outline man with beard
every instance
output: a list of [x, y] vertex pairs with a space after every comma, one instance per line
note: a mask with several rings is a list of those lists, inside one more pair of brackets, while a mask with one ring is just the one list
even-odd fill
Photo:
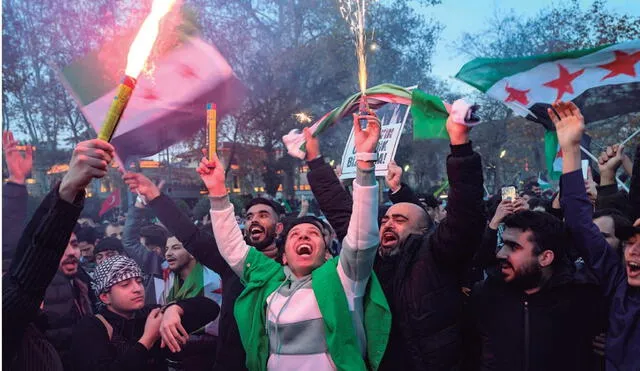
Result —
[[83, 270], [92, 277], [96, 266], [96, 261], [94, 249], [99, 240], [95, 228], [88, 226], [83, 226], [79, 224], [80, 226], [77, 231], [76, 235], [81, 256], [80, 259], [80, 263]]
[[69, 169], [59, 184], [55, 185], [37, 209], [19, 241], [15, 259], [8, 273], [3, 276], [3, 337], [8, 340], [3, 343], [3, 366], [13, 369], [40, 369], [55, 370], [62, 369], [60, 358], [52, 349], [51, 344], [43, 338], [41, 331], [47, 324], [37, 320], [38, 311], [46, 292], [51, 300], [54, 289], [53, 285], [49, 286], [57, 270], [61, 284], [56, 286], [60, 293], [66, 294], [67, 298], [56, 298], [59, 306], [45, 304], [45, 309], [58, 310], [61, 315], [70, 314], [68, 310], [73, 310], [76, 319], [80, 313], [90, 314], [91, 310], [87, 297], [87, 285], [74, 277], [78, 267], [79, 252], [76, 239], [72, 232], [83, 206], [84, 190], [93, 178], [100, 178], [106, 175], [114, 150], [109, 143], [99, 140], [90, 140], [77, 144], [69, 164]]
[[273, 201], [259, 197], [251, 200], [246, 206], [247, 212], [245, 216], [245, 241], [250, 245], [263, 252], [264, 254], [273, 259], [277, 256], [276, 237], [283, 231], [283, 224], [279, 222], [282, 211], [282, 207]]
[[[463, 122], [456, 122], [452, 113], [446, 123], [446, 128], [450, 138], [451, 152], [447, 159], [447, 171], [450, 184], [448, 214], [433, 231], [429, 232], [433, 223], [423, 208], [414, 203], [400, 202], [390, 207], [384, 216], [379, 231], [380, 242], [374, 268], [389, 303], [392, 314], [392, 322], [390, 338], [380, 369], [385, 370], [454, 370], [459, 368], [462, 357], [462, 318], [464, 297], [461, 291], [460, 284], [472, 255], [480, 243], [485, 225], [483, 201], [483, 184], [481, 160], [479, 155], [473, 151], [469, 137], [470, 127]], [[342, 238], [349, 224], [351, 197], [342, 187], [332, 168], [322, 159], [318, 140], [305, 128], [306, 158], [310, 171], [307, 175], [312, 190], [323, 212], [338, 234], [338, 238]], [[403, 192], [400, 182], [397, 178], [398, 192]]]
[[46, 336], [58, 351], [65, 365], [68, 363], [68, 354], [71, 344], [72, 327], [84, 317], [93, 313], [93, 304], [96, 300], [90, 289], [90, 277], [79, 267], [80, 259], [80, 251], [75, 233], [73, 233], [62, 258], [60, 262], [58, 271], [46, 291], [43, 304], [43, 309], [47, 324]]
[[[549, 213], [527, 210], [509, 215], [504, 218], [503, 247], [496, 253], [499, 271], [474, 287], [469, 306], [469, 312], [479, 343], [479, 368], [483, 370], [592, 370], [597, 364], [592, 349], [592, 340], [599, 333], [602, 314], [598, 304], [601, 300], [600, 292], [595, 285], [586, 283], [575, 276], [575, 267], [566, 254], [572, 244], [576, 247], [580, 247], [580, 239], [574, 234], [569, 238], [561, 221]], [[580, 175], [581, 189], [585, 192], [584, 182]], [[578, 149], [578, 170], [580, 162]]]
[[[576, 247], [580, 252], [588, 268], [594, 273], [598, 284], [608, 300], [609, 311], [607, 336], [605, 350], [606, 370], [636, 370], [640, 369], [640, 275], [640, 219], [635, 222], [636, 227], [627, 227], [621, 237], [625, 242], [622, 248], [623, 260], [620, 259], [620, 254], [612, 248], [592, 220], [593, 211], [584, 187], [581, 173], [580, 141], [585, 130], [584, 120], [578, 108], [572, 103], [561, 102], [554, 105], [555, 112], [550, 110], [549, 114], [556, 127], [558, 142], [563, 153], [563, 168], [561, 196], [560, 200], [565, 213], [566, 224], [576, 241]], [[640, 157], [636, 157], [634, 165], [629, 200], [635, 204], [635, 212], [640, 204], [634, 203], [640, 200], [640, 175], [636, 171], [640, 165]], [[622, 161], [619, 150], [616, 162]]]
[[591, 343], [599, 330], [598, 291], [594, 285], [585, 283], [575, 277], [575, 267], [566, 255], [566, 247], [570, 242], [561, 221], [548, 213], [525, 210], [504, 217], [503, 245], [496, 255], [499, 270], [474, 287], [470, 301], [469, 310], [474, 332], [478, 336], [480, 355], [480, 369], [505, 370], [589, 370], [595, 365]]
[[[238, 327], [233, 312], [235, 301], [245, 287], [240, 279], [226, 262], [220, 254], [210, 226], [201, 229], [194, 225], [188, 216], [184, 214], [168, 196], [162, 193], [156, 184], [142, 174], [128, 172], [124, 175], [124, 179], [132, 192], [138, 192], [146, 198], [148, 205], [167, 228], [201, 264], [219, 274], [221, 278], [223, 288], [216, 354], [216, 362], [213, 369], [217, 371], [225, 371], [246, 370], [245, 362], [246, 356], [240, 338]], [[262, 250], [272, 258], [278, 253], [275, 243], [278, 232], [282, 230], [282, 225], [279, 221], [279, 216], [282, 212], [281, 206], [270, 200], [261, 197], [250, 203], [247, 212], [252, 214], [252, 220], [247, 220], [245, 226], [245, 239], [254, 243], [261, 245]], [[255, 236], [251, 241], [251, 226], [253, 224]]]

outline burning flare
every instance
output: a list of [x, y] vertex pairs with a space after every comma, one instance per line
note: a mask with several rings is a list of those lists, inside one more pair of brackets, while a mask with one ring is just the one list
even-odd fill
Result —
[[176, 0], [154, 0], [150, 14], [147, 16], [133, 42], [130, 47], [127, 60], [127, 66], [125, 72], [126, 75], [135, 78], [139, 75], [143, 68], [152, 49], [159, 32], [159, 24], [163, 17], [170, 11]]

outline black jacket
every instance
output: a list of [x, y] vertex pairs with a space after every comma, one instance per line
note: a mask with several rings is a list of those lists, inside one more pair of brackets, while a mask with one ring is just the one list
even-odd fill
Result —
[[3, 272], [7, 270], [15, 253], [16, 247], [21, 234], [23, 230], [27, 215], [27, 211], [28, 193], [25, 185], [10, 182], [3, 185], [2, 194], [3, 209], [2, 212], [2, 248]]
[[534, 371], [538, 370], [551, 371], [593, 370], [596, 364], [591, 343], [600, 328], [602, 314], [597, 304], [601, 302], [601, 295], [595, 285], [579, 283], [568, 269], [555, 274], [539, 292], [529, 295], [505, 283], [499, 275], [491, 276], [486, 280], [477, 284], [471, 295], [469, 310], [475, 334], [480, 345], [476, 369], [514, 371], [523, 370]]
[[[44, 355], [41, 351], [26, 354], [21, 348], [27, 327], [35, 331], [28, 331], [26, 336], [37, 333], [33, 325], [38, 316], [40, 305], [44, 298], [46, 289], [58, 269], [58, 264], [64, 252], [83, 205], [84, 194], [79, 194], [73, 205], [59, 198], [58, 186], [54, 186], [52, 190], [42, 202], [26, 227], [18, 243], [15, 257], [8, 273], [3, 276], [3, 300], [2, 304], [3, 318], [3, 338], [12, 340], [3, 342], [3, 366], [7, 367], [14, 358], [29, 359], [34, 371], [38, 368], [36, 359]], [[53, 364], [48, 359], [43, 359], [39, 369], [45, 370]], [[51, 347], [45, 346], [37, 346], [40, 350]], [[40, 338], [37, 343], [43, 344]]]
[[[82, 319], [73, 329], [72, 350], [71, 356], [74, 371], [95, 371], [112, 370], [116, 371], [167, 370], [165, 358], [168, 354], [167, 348], [161, 349], [159, 340], [149, 351], [138, 341], [143, 334], [147, 317], [153, 306], [147, 306], [134, 314], [134, 318], [128, 319], [106, 309], [99, 311], [113, 328], [112, 338], [109, 340], [107, 330], [102, 322], [96, 316], [89, 316]], [[191, 332], [205, 325], [217, 316], [219, 309], [218, 305], [210, 299], [203, 297], [196, 297], [177, 302], [183, 309], [182, 324], [187, 332]]]
[[244, 285], [219, 253], [215, 239], [211, 233], [199, 229], [182, 212], [168, 196], [163, 194], [153, 200], [149, 204], [162, 223], [182, 242], [184, 246], [200, 263], [218, 273], [221, 277], [223, 290], [218, 333], [215, 370], [245, 370], [246, 355], [240, 337], [238, 327], [233, 312], [235, 301], [244, 289]]
[[46, 336], [59, 353], [64, 364], [67, 369], [69, 364], [68, 355], [71, 345], [72, 328], [76, 324], [85, 316], [94, 314], [92, 306], [96, 299], [90, 284], [88, 277], [84, 277], [85, 274], [79, 266], [78, 273], [74, 278], [66, 277], [62, 272], [58, 271], [46, 291], [43, 303], [42, 327], [45, 331]]
[[[374, 271], [380, 281], [392, 311], [392, 325], [389, 343], [380, 370], [456, 370], [461, 362], [463, 297], [460, 282], [468, 263], [481, 240], [485, 223], [483, 201], [483, 180], [480, 156], [472, 151], [471, 144], [450, 147], [453, 153], [448, 157], [447, 164], [450, 187], [447, 218], [432, 232], [427, 235], [412, 235], [405, 242], [399, 255], [389, 258], [378, 257], [374, 265]], [[310, 165], [309, 182], [323, 212], [336, 230], [347, 228], [333, 223], [348, 223], [348, 215], [339, 217], [331, 214], [337, 209], [343, 210], [345, 193], [329, 165], [315, 166]]]

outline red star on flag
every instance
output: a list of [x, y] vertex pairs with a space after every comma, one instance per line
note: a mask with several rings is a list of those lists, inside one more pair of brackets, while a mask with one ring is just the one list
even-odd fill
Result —
[[623, 74], [629, 76], [636, 77], [635, 65], [640, 59], [640, 51], [630, 54], [626, 53], [622, 51], [614, 51], [615, 60], [609, 63], [603, 65], [597, 66], [600, 68], [606, 69], [610, 71], [607, 75], [603, 77], [601, 81], [610, 78]]
[[505, 87], [505, 91], [509, 94], [505, 100], [505, 102], [518, 102], [524, 105], [528, 105], [529, 101], [527, 95], [527, 94], [530, 90], [531, 89], [523, 90], [519, 90], [515, 88], [509, 86], [509, 85], [508, 81]]
[[186, 64], [183, 63], [178, 66], [178, 73], [184, 78], [192, 78], [199, 79], [199, 76], [197, 75], [195, 70], [190, 66]]
[[570, 73], [565, 67], [558, 63], [559, 72], [559, 76], [557, 79], [544, 83], [543, 85], [548, 87], [553, 88], [558, 90], [556, 100], [560, 100], [565, 93], [574, 94], [572, 83], [576, 78], [584, 73], [584, 69], [581, 69], [572, 73]]
[[148, 100], [158, 100], [159, 98], [153, 89], [149, 88], [146, 88], [144, 91], [143, 95], [143, 99]]

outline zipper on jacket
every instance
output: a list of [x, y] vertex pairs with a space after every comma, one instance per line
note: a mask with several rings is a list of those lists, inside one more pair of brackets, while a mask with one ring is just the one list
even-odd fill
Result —
[[524, 370], [529, 371], [530, 367], [529, 362], [530, 364], [530, 333], [529, 312], [528, 301], [525, 300], [524, 303], [524, 364]]

